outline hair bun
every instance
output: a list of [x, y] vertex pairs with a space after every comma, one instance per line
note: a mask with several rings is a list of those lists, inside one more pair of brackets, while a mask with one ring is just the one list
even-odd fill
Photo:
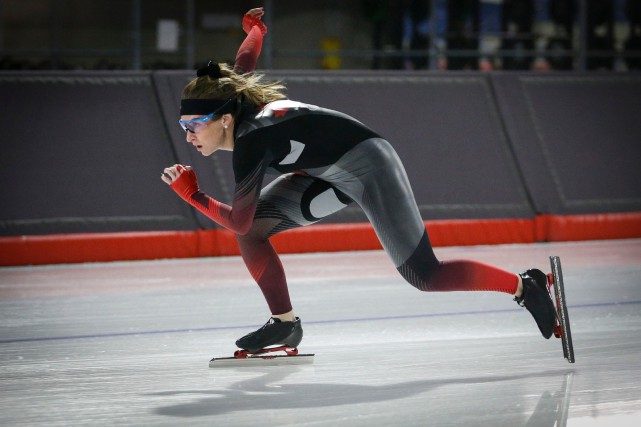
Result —
[[223, 77], [221, 71], [220, 66], [211, 59], [207, 65], [207, 66], [197, 69], [197, 77], [208, 76], [211, 78], [218, 79]]

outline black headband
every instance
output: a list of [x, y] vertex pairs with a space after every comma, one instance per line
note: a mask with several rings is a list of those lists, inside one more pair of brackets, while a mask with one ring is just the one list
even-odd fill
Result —
[[215, 112], [218, 114], [225, 114], [233, 111], [234, 103], [230, 102], [233, 98], [224, 100], [218, 99], [181, 99], [180, 115], [207, 115]]
[[[182, 99], [181, 102], [180, 115], [207, 115], [215, 112], [218, 114], [225, 114], [233, 111], [235, 103], [230, 102], [234, 98], [230, 98], [225, 100], [215, 99]], [[208, 65], [197, 70], [197, 77], [209, 76], [210, 78], [217, 79], [222, 77], [220, 66], [213, 61], [209, 61]]]

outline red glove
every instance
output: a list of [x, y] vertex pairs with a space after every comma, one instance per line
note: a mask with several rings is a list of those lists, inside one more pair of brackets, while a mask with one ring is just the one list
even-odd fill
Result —
[[190, 203], [193, 199], [193, 196], [200, 191], [198, 185], [197, 178], [195, 172], [191, 169], [186, 169], [180, 166], [177, 168], [183, 172], [180, 175], [170, 186], [178, 195], [186, 201]]
[[245, 14], [242, 21], [242, 27], [244, 31], [248, 34], [250, 33], [251, 29], [255, 26], [259, 28], [263, 36], [267, 33], [267, 28], [260, 18], [256, 18], [249, 14]]

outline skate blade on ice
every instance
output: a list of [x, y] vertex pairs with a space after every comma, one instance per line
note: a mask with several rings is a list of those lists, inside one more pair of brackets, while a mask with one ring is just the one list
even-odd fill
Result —
[[[212, 358], [209, 363], [209, 368], [226, 367], [253, 366], [295, 365], [310, 364], [314, 362], [314, 354], [298, 354], [298, 349], [284, 346], [268, 348], [254, 352], [250, 352], [246, 350], [237, 350], [232, 357]], [[272, 354], [280, 351], [286, 354]]]
[[254, 356], [240, 359], [235, 357], [212, 358], [209, 363], [210, 368], [240, 367], [263, 366], [272, 366], [295, 365], [313, 364], [314, 360], [314, 354], [301, 354], [294, 356], [282, 355]]
[[548, 276], [548, 288], [553, 288], [554, 292], [552, 298], [555, 306], [556, 314], [556, 321], [554, 335], [561, 339], [564, 358], [570, 363], [575, 363], [575, 359], [571, 332], [570, 323], [565, 294], [564, 284], [560, 258], [557, 256], [550, 256], [550, 263], [552, 272]]

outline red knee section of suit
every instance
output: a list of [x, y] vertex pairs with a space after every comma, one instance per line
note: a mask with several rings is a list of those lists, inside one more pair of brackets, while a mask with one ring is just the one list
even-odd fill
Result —
[[441, 262], [440, 267], [429, 277], [429, 287], [428, 291], [443, 292], [452, 291], [489, 291], [502, 292], [510, 294], [515, 294], [518, 284], [518, 275], [499, 268], [481, 262], [468, 260], [449, 260]]

